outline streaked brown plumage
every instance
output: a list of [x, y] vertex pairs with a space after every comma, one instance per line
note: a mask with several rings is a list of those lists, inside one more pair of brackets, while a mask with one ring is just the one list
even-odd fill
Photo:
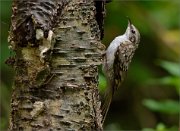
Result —
[[105, 93], [105, 97], [104, 102], [102, 107], [103, 123], [105, 119], [107, 113], [113, 96], [115, 92], [121, 85], [125, 78], [126, 74], [128, 70], [129, 65], [136, 50], [140, 41], [140, 36], [139, 32], [134, 25], [131, 24], [130, 19], [128, 22], [128, 26], [126, 30], [125, 34], [122, 35], [115, 38], [111, 43], [107, 49], [105, 54], [104, 57], [103, 67], [103, 71], [107, 79], [108, 83], [108, 87]]

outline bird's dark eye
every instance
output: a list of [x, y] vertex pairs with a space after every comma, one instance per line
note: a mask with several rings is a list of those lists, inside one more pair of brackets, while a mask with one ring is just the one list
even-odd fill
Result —
[[134, 34], [135, 34], [135, 31], [133, 30], [130, 31]]

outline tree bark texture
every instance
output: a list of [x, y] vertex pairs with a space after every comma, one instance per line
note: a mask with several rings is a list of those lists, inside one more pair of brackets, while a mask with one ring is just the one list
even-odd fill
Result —
[[101, 33], [96, 18], [96, 8], [93, 0], [56, 0], [52, 1], [48, 0], [26, 1], [28, 0], [17, 1], [13, 0], [13, 7], [12, 24], [9, 37], [10, 46], [16, 53], [14, 62], [12, 63], [16, 73], [13, 88], [11, 104], [11, 115], [9, 128], [11, 131], [24, 130], [38, 130], [42, 131], [49, 130], [72, 130], [76, 131], [85, 130], [102, 130], [100, 104], [98, 89], [98, 67], [101, 63], [104, 47], [101, 43]]

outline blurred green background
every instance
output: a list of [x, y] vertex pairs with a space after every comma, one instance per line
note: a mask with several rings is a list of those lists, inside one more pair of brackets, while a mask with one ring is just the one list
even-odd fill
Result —
[[[127, 26], [127, 21], [126, 16], [130, 17], [133, 24], [139, 29], [141, 36], [141, 41], [138, 49], [133, 59], [129, 69], [127, 77], [122, 86], [114, 96], [112, 103], [105, 122], [105, 130], [113, 131], [116, 130], [131, 130], [154, 131], [178, 131], [179, 121], [179, 115], [180, 75], [180, 32], [179, 28], [180, 20], [180, 2], [177, 0], [170, 1], [166, 0], [150, 1], [125, 1], [116, 0], [106, 5], [107, 13], [105, 21], [105, 33], [103, 43], [107, 46], [115, 37], [124, 33]], [[10, 101], [13, 76], [14, 74], [12, 68], [4, 64], [4, 61], [10, 56], [10, 52], [8, 49], [7, 37], [10, 24], [11, 10], [11, 1], [7, 0], [3, 0], [0, 5], [1, 26], [0, 28], [1, 32], [0, 36], [1, 44], [1, 78], [0, 97], [1, 101], [0, 106], [1, 110], [0, 119], [0, 130], [6, 130], [8, 126], [8, 121], [10, 106]], [[100, 71], [99, 83], [100, 81], [99, 88], [102, 93], [105, 89], [106, 85], [106, 80]]]

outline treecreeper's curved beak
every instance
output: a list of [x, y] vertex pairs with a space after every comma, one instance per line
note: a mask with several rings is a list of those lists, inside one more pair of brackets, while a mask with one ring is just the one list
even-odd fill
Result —
[[132, 24], [130, 19], [127, 15], [126, 17], [128, 20], [128, 26], [132, 26], [130, 25]]

